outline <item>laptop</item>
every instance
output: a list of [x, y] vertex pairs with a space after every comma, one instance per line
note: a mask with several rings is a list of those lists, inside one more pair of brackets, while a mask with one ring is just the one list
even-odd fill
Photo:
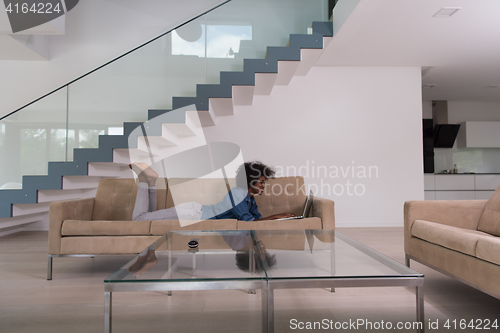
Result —
[[306, 218], [309, 214], [312, 204], [314, 195], [313, 194], [312, 190], [311, 190], [306, 201], [303, 213], [301, 216], [297, 216], [285, 218], [275, 219], [274, 221], [282, 220], [286, 220], [301, 219]]

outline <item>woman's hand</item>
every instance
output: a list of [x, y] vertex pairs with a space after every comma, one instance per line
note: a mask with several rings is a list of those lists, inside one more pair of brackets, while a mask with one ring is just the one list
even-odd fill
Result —
[[294, 217], [297, 215], [290, 213], [282, 213], [280, 214], [276, 214], [264, 219], [266, 219], [271, 220], [285, 218]]
[[272, 220], [278, 219], [291, 217], [295, 217], [297, 215], [290, 213], [280, 213], [282, 214], [277, 214], [266, 217], [262, 217], [264, 218], [253, 220], [255, 221]]

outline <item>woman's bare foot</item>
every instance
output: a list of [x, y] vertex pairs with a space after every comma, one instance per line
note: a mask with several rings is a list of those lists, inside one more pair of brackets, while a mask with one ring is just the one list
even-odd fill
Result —
[[158, 260], [155, 255], [155, 251], [153, 250], [148, 250], [147, 254], [145, 256], [139, 257], [137, 261], [132, 265], [128, 268], [128, 272], [133, 273], [133, 276], [138, 276], [138, 275], [146, 273], [148, 271], [157, 264]]
[[139, 180], [139, 182], [147, 182], [149, 186], [155, 186], [158, 175], [154, 170], [145, 163], [141, 162], [135, 162], [131, 164], [130, 163], [129, 166], [138, 176]]

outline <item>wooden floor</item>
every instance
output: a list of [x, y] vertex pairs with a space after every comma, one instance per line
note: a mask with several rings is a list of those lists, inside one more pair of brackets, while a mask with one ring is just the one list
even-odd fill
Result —
[[[103, 280], [133, 257], [54, 258], [54, 280], [46, 281], [47, 241], [47, 232], [26, 232], [0, 237], [0, 332], [73, 333], [103, 332]], [[113, 293], [113, 332], [259, 332], [261, 328], [260, 295], [249, 295], [244, 290], [222, 291], [176, 292], [170, 298], [163, 292]], [[304, 330], [294, 329], [293, 322], [314, 322], [329, 320], [340, 323], [359, 320], [370, 321], [374, 326], [372, 330], [363, 325], [343, 331], [384, 332], [388, 330], [375, 329], [377, 324], [389, 322], [395, 326], [399, 322], [409, 324], [415, 320], [415, 300], [414, 289], [400, 288], [344, 288], [332, 293], [325, 289], [278, 290], [275, 294], [275, 332], [307, 332], [334, 331], [328, 329]], [[412, 268], [425, 274], [425, 304], [426, 326], [429, 320], [434, 323], [439, 319], [439, 329], [426, 332], [478, 332], [474, 328], [459, 329], [460, 320], [494, 320], [500, 318], [500, 301], [417, 263], [412, 262]], [[403, 228], [355, 228], [339, 230], [348, 235], [402, 263], [404, 263]], [[450, 330], [443, 327], [449, 318], [451, 326]], [[398, 332], [414, 332], [414, 330], [394, 330]], [[453, 320], [457, 321], [457, 329], [453, 328]]]

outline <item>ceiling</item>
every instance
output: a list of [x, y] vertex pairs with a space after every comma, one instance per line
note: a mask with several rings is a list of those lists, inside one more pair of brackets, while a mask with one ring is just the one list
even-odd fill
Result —
[[65, 14], [51, 21], [35, 27], [13, 34], [9, 19], [7, 14], [0, 3], [0, 60], [12, 60], [35, 61], [44, 61], [48, 60], [49, 49], [48, 42], [48, 35], [63, 35], [65, 32]]
[[[64, 34], [65, 26], [65, 14], [59, 17], [43, 24], [26, 30], [21, 31], [16, 33], [16, 35], [35, 35], [39, 34], [48, 35], [57, 35]], [[12, 34], [12, 30], [7, 12], [5, 11], [3, 6], [0, 4], [0, 35]]]
[[[436, 85], [432, 88], [423, 87], [423, 100], [463, 100], [500, 101], [500, 12], [500, 0], [482, 0], [478, 1], [462, 0], [361, 0], [320, 57], [317, 65], [382, 66], [422, 66], [422, 85]], [[433, 17], [442, 7], [460, 7], [458, 11], [450, 17], [444, 18]]]

